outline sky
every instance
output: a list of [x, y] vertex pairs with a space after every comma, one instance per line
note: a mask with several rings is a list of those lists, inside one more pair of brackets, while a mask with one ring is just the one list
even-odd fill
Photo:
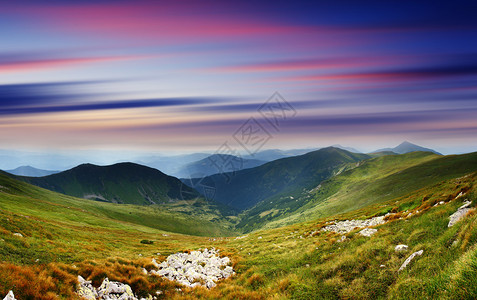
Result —
[[477, 151], [477, 19], [475, 15], [475, 1], [287, 1], [102, 1], [72, 1], [2, 1], [0, 8], [0, 149], [39, 151], [134, 151], [148, 153], [178, 153], [208, 151], [236, 151], [252, 154], [260, 150], [275, 148], [311, 148], [340, 144], [366, 151], [395, 146], [405, 140], [436, 149], [445, 154]]

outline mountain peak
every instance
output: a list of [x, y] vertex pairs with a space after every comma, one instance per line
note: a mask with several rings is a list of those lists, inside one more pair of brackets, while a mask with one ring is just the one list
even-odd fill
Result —
[[381, 149], [374, 151], [374, 153], [379, 152], [387, 151], [391, 151], [398, 154], [403, 154], [411, 152], [420, 151], [427, 152], [431, 152], [439, 155], [443, 155], [442, 154], [432, 149], [423, 147], [412, 143], [408, 141], [403, 141], [402, 143], [397, 146], [393, 148], [387, 148]]

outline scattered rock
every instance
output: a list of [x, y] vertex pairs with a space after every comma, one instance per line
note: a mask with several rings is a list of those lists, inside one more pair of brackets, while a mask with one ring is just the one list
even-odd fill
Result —
[[377, 229], [370, 228], [366, 228], [362, 230], [359, 233], [363, 236], [369, 237], [376, 233], [377, 231]]
[[126, 284], [119, 282], [111, 281], [107, 278], [105, 278], [100, 287], [96, 289], [92, 286], [91, 281], [87, 281], [82, 277], [78, 275], [78, 280], [79, 284], [77, 294], [84, 299], [89, 300], [103, 299], [106, 300], [139, 300], [134, 294], [130, 286]]
[[390, 214], [383, 216], [375, 217], [370, 219], [364, 220], [350, 220], [340, 221], [330, 225], [328, 225], [322, 228], [322, 231], [330, 231], [342, 234], [348, 233], [352, 231], [357, 228], [362, 228], [379, 225], [384, 224], [386, 221], [383, 219]]
[[409, 263], [417, 256], [421, 256], [423, 254], [423, 250], [420, 250], [410, 255], [404, 262], [399, 269], [398, 272], [401, 271], [406, 268]]
[[450, 220], [448, 224], [448, 227], [452, 227], [456, 223], [463, 217], [464, 217], [471, 208], [468, 207], [472, 204], [471, 203], [470, 201], [466, 201], [456, 212], [449, 217]]
[[395, 248], [395, 251], [404, 251], [408, 250], [408, 246], [403, 244], [399, 244], [401, 245], [397, 245]]
[[[218, 257], [218, 251], [214, 249], [205, 249], [202, 251], [191, 251], [191, 253], [178, 253], [168, 256], [167, 259], [158, 265], [158, 270], [151, 270], [150, 273], [164, 277], [190, 287], [203, 286], [210, 288], [215, 286], [217, 281], [221, 279], [227, 278], [234, 274], [233, 268], [229, 265], [231, 260], [227, 257]], [[154, 260], [152, 264], [156, 264]]]
[[11, 289], [3, 300], [16, 300], [14, 296], [13, 290], [12, 292]]
[[18, 237], [22, 237], [24, 236], [20, 233], [13, 233], [13, 235]]
[[381, 263], [380, 268], [382, 268], [386, 267], [383, 263], [382, 265]]
[[259, 235], [258, 239], [262, 239], [261, 235], [260, 237]]

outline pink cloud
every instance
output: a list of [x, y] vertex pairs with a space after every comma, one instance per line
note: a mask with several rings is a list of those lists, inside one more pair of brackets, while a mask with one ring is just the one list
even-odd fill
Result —
[[93, 57], [71, 58], [45, 59], [29, 60], [19, 61], [0, 63], [0, 74], [4, 73], [23, 72], [27, 72], [43, 70], [48, 69], [59, 69], [79, 65], [110, 62], [128, 60], [141, 59], [146, 58], [146, 56], [113, 56], [109, 57]]

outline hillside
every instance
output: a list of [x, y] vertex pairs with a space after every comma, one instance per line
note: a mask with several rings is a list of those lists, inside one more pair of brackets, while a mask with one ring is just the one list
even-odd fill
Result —
[[[477, 200], [477, 172], [459, 176], [476, 154], [448, 157], [438, 165], [433, 162], [437, 159], [431, 154], [414, 153], [409, 156], [400, 156], [401, 161], [390, 161], [394, 156], [375, 158], [332, 178], [344, 176], [357, 184], [359, 178], [371, 185], [374, 181], [396, 176], [392, 166], [399, 166], [409, 179], [424, 176], [426, 168], [447, 178], [432, 184], [397, 197], [391, 195], [389, 200], [382, 199], [360, 209], [270, 230], [261, 230], [235, 238], [206, 238], [161, 231], [159, 227], [169, 225], [168, 232], [183, 228], [196, 235], [195, 230], [213, 229], [214, 224], [189, 216], [152, 210], [150, 206], [121, 205], [74, 198], [35, 187], [0, 174], [0, 297], [12, 289], [18, 299], [76, 299], [77, 275], [81, 275], [98, 287], [105, 277], [129, 284], [136, 295], [144, 297], [160, 290], [160, 296], [169, 299], [341, 299], [345, 298], [368, 299], [473, 299], [477, 294], [475, 282], [477, 259], [477, 215], [474, 210]], [[151, 270], [153, 257], [159, 262], [166, 260], [170, 253], [215, 247], [231, 259], [235, 275], [211, 289], [197, 288], [191, 289], [159, 276], [145, 274], [142, 269]], [[370, 237], [360, 235], [361, 229], [355, 229], [343, 234], [321, 231], [324, 227], [342, 220], [364, 219], [389, 213], [394, 213], [387, 216], [383, 224], [374, 226], [376, 232]], [[448, 227], [449, 217], [467, 200], [472, 201], [469, 213], [452, 227]], [[423, 255], [417, 257], [402, 271], [397, 270], [411, 254], [421, 250]], [[401, 244], [408, 246], [408, 250], [396, 251], [395, 247]], [[353, 189], [348, 192], [354, 195], [359, 190]]]
[[292, 199], [285, 195], [269, 199], [273, 203], [265, 202], [260, 204], [244, 213], [238, 227], [247, 230], [255, 229], [260, 227], [271, 228], [351, 211], [384, 201], [405, 195], [441, 181], [461, 176], [477, 171], [477, 152], [463, 155], [442, 156], [427, 152], [413, 152], [408, 154], [396, 155], [390, 155], [369, 159], [361, 162], [358, 167], [347, 170], [338, 175], [326, 180], [312, 189], [304, 191]]
[[209, 156], [206, 158], [187, 164], [177, 171], [172, 174], [179, 178], [191, 178], [204, 176], [208, 176], [219, 173], [228, 172], [238, 171], [244, 169], [256, 167], [264, 164], [267, 161], [263, 161], [255, 159], [248, 159], [236, 156], [223, 154], [215, 154]]
[[[252, 169], [248, 169], [231, 173], [221, 174], [205, 177], [202, 181], [206, 186], [213, 187], [215, 192], [214, 199], [218, 202], [229, 206], [238, 210], [244, 210], [252, 207], [264, 200], [280, 193], [285, 193], [292, 194], [315, 186], [320, 182], [343, 170], [348, 164], [360, 161], [370, 157], [364, 154], [357, 154], [333, 147], [329, 147], [298, 156], [276, 160]], [[199, 187], [199, 192], [204, 193]]]
[[109, 166], [98, 166], [90, 164], [84, 164], [69, 170], [60, 173], [38, 178], [28, 177], [18, 177], [19, 179], [37, 186], [68, 195], [82, 198], [115, 203], [147, 205], [152, 204], [166, 203], [179, 200], [189, 200], [199, 197], [198, 193], [184, 185], [176, 178], [167, 175], [155, 169], [131, 163], [121, 163]]

